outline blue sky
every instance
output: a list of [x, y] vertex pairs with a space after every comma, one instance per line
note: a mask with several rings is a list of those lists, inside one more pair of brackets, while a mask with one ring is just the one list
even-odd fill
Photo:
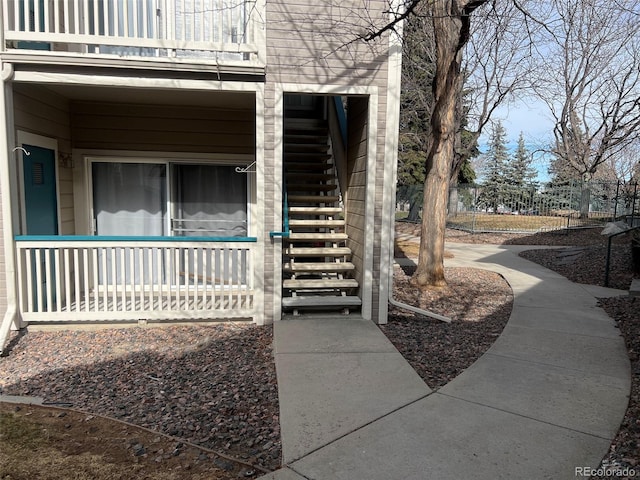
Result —
[[[507, 133], [507, 146], [511, 151], [515, 150], [520, 133], [524, 134], [527, 149], [533, 152], [538, 149], [546, 147], [551, 143], [553, 123], [543, 104], [534, 102], [519, 102], [508, 107], [501, 107], [493, 115], [493, 120], [500, 120]], [[547, 172], [548, 162], [545, 155], [539, 153], [534, 155], [534, 165], [538, 171], [538, 181], [548, 181], [548, 176]], [[484, 132], [480, 140], [480, 149], [485, 152], [491, 128], [489, 127]]]

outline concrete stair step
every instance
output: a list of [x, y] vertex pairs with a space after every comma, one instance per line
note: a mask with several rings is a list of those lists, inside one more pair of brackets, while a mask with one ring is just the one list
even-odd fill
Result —
[[298, 242], [302, 241], [307, 242], [340, 242], [348, 240], [348, 235], [344, 233], [318, 233], [314, 232], [312, 233], [290, 233], [288, 237], [284, 240], [291, 242]]
[[343, 209], [340, 207], [325, 207], [293, 206], [289, 208], [289, 215], [334, 215], [342, 213]]
[[308, 220], [304, 220], [290, 219], [289, 222], [290, 227], [328, 227], [340, 227], [345, 225], [345, 220], [324, 220], [320, 219]]
[[307, 272], [311, 273], [334, 272], [343, 272], [355, 270], [355, 265], [350, 262], [289, 262], [283, 266], [285, 272], [302, 273]]
[[283, 287], [289, 289], [339, 289], [358, 288], [358, 282], [354, 279], [288, 279], [283, 281]]
[[282, 298], [282, 306], [285, 308], [300, 308], [327, 307], [331, 308], [352, 307], [356, 307], [361, 306], [361, 299], [356, 296], [337, 296], [315, 295], [307, 296], [285, 297]]
[[346, 247], [300, 247], [290, 246], [285, 249], [285, 255], [292, 257], [335, 257], [350, 256], [352, 252], [350, 248]]

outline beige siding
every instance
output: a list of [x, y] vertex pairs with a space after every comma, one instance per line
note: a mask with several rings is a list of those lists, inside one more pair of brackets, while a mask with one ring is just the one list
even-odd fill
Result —
[[67, 235], [74, 234], [74, 210], [72, 176], [73, 172], [69, 164], [60, 160], [71, 156], [71, 141], [69, 107], [69, 101], [45, 88], [35, 85], [14, 84], [14, 99], [15, 129], [55, 139], [58, 144], [58, 181], [57, 185], [59, 202], [58, 208], [60, 228], [60, 234]]
[[352, 249], [352, 262], [356, 265], [355, 276], [361, 286], [364, 278], [365, 216], [366, 188], [368, 108], [368, 102], [366, 98], [351, 97], [348, 101], [347, 109], [348, 113], [347, 177], [347, 187], [344, 195], [346, 210], [345, 214], [347, 223], [346, 230], [349, 236], [348, 246]]
[[[381, 95], [379, 104], [378, 115], [378, 128], [377, 145], [378, 157], [376, 163], [376, 169], [379, 173], [376, 177], [375, 193], [374, 226], [373, 293], [373, 302], [372, 317], [377, 320], [379, 315], [379, 306], [380, 286], [381, 282], [388, 282], [388, 278], [381, 279], [380, 275], [381, 254], [382, 248], [381, 244], [382, 234], [382, 216], [383, 208], [388, 208], [383, 205], [383, 194], [385, 178], [383, 174], [386, 160], [385, 155], [385, 148], [387, 140], [387, 135], [397, 135], [398, 132], [388, 131], [386, 122], [387, 118], [387, 103], [388, 99], [386, 95], [387, 91], [385, 90], [385, 95]], [[395, 202], [395, 198], [390, 201]], [[393, 232], [391, 236], [393, 239]]]
[[344, 2], [337, 0], [318, 2], [306, 0], [279, 0], [267, 2], [267, 65], [269, 80], [283, 83], [336, 84], [347, 84], [359, 80], [368, 83], [386, 69], [386, 38], [370, 43], [354, 41], [356, 32], [363, 31], [373, 21], [381, 24], [386, 16], [384, 12], [388, 7], [385, 1], [375, 0], [364, 2]]
[[255, 154], [255, 110], [242, 110], [208, 107], [189, 107], [157, 105], [140, 105], [85, 102], [73, 102], [72, 107], [72, 127], [75, 149], [92, 149], [208, 153]]

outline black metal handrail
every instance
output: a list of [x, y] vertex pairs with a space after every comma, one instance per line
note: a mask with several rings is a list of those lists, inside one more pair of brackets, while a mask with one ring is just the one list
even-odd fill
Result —
[[611, 255], [611, 251], [612, 239], [620, 235], [629, 233], [640, 229], [640, 225], [638, 226], [632, 227], [628, 229], [608, 236], [607, 252], [605, 268], [605, 273], [604, 286], [609, 288], [610, 259]]

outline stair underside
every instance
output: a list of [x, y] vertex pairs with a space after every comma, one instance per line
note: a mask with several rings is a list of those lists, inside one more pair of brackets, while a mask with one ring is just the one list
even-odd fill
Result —
[[332, 167], [331, 165], [325, 162], [321, 161], [316, 162], [306, 161], [299, 161], [295, 162], [287, 163], [288, 172], [324, 172], [329, 171]]
[[315, 173], [305, 172], [289, 172], [286, 174], [288, 182], [294, 183], [291, 181], [294, 180], [297, 182], [315, 182], [328, 181], [334, 179], [334, 175], [326, 174]]
[[327, 153], [321, 152], [286, 152], [284, 156], [285, 161], [290, 162], [288, 161], [301, 162], [318, 162], [327, 161], [331, 159], [331, 155]]
[[295, 195], [288, 195], [289, 202], [294, 203], [320, 204], [327, 203], [335, 203], [340, 200], [338, 196], [330, 195]]

